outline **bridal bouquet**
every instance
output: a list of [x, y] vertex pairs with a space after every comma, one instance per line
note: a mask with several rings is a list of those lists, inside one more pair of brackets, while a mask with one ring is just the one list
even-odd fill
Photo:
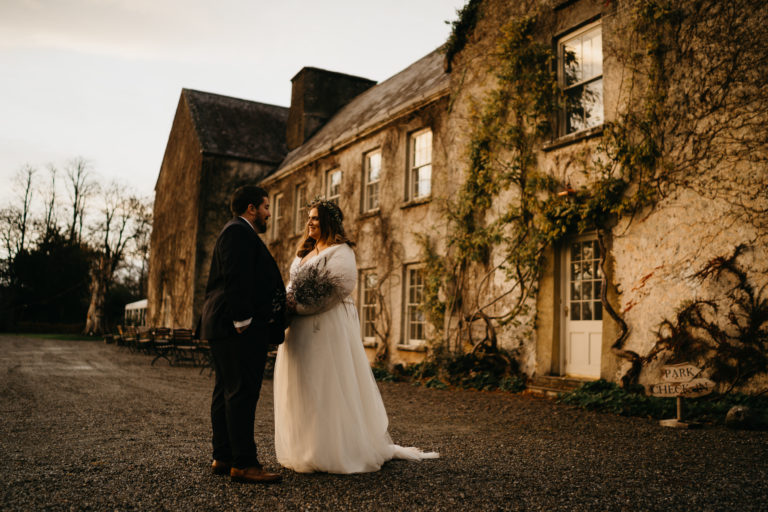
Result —
[[289, 302], [294, 302], [305, 312], [316, 312], [323, 309], [335, 298], [341, 300], [341, 279], [325, 268], [310, 264], [301, 267], [294, 277], [289, 288]]

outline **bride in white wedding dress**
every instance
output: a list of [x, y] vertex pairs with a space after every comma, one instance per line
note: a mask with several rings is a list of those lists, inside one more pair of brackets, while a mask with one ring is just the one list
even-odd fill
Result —
[[285, 341], [278, 349], [274, 375], [275, 443], [277, 459], [280, 464], [297, 472], [359, 473], [379, 470], [383, 463], [394, 458], [414, 460], [439, 457], [435, 452], [426, 453], [416, 448], [394, 445], [388, 433], [388, 418], [361, 341], [358, 315], [351, 298], [357, 279], [357, 269], [352, 244], [344, 234], [342, 213], [336, 204], [326, 201], [316, 201], [311, 204], [305, 239], [290, 269], [289, 304], [295, 311]]

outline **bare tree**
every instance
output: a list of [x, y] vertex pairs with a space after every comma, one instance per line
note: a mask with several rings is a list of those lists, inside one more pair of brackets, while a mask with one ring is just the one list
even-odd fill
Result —
[[19, 237], [17, 253], [24, 250], [27, 236], [31, 212], [31, 204], [33, 192], [33, 177], [36, 170], [28, 164], [21, 168], [16, 175], [15, 182], [18, 192], [18, 197], [20, 201], [19, 212], [20, 214], [18, 220]]
[[133, 240], [130, 253], [128, 257], [132, 259], [134, 264], [138, 269], [137, 282], [139, 286], [138, 290], [142, 295], [146, 296], [147, 275], [148, 269], [150, 241], [152, 222], [153, 217], [152, 212], [152, 198], [145, 198], [131, 197], [129, 200], [129, 206], [133, 219]]
[[72, 216], [68, 227], [69, 241], [78, 242], [82, 241], [82, 235], [86, 203], [87, 199], [93, 195], [97, 190], [97, 183], [91, 180], [90, 166], [87, 160], [82, 157], [78, 157], [70, 161], [66, 170], [68, 190], [72, 212]]
[[19, 253], [25, 249], [29, 232], [29, 227], [31, 223], [31, 211], [33, 191], [33, 177], [36, 172], [34, 168], [27, 164], [17, 171], [13, 179], [13, 186], [15, 197], [12, 203], [0, 211], [0, 233], [7, 260], [11, 261]]
[[102, 193], [103, 204], [100, 219], [93, 231], [93, 244], [97, 254], [91, 267], [91, 299], [86, 320], [85, 332], [89, 334], [100, 334], [106, 331], [105, 304], [108, 290], [114, 279], [115, 274], [124, 259], [129, 243], [138, 237], [147, 236], [142, 234], [149, 229], [145, 221], [146, 213], [142, 211], [142, 202], [134, 197], [125, 196], [123, 187], [116, 183], [111, 183]]
[[42, 220], [42, 233], [43, 239], [49, 239], [53, 231], [57, 229], [56, 206], [56, 180], [58, 171], [54, 165], [50, 164], [48, 167], [49, 177], [49, 182], [48, 189], [40, 190], [45, 198], [44, 208]]

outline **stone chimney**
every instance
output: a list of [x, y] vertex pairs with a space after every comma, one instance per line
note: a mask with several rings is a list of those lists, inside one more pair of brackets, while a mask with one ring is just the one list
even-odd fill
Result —
[[289, 151], [301, 145], [308, 139], [341, 108], [361, 93], [373, 86], [376, 82], [363, 78], [310, 67], [305, 67], [292, 78], [292, 96], [287, 125], [286, 139]]

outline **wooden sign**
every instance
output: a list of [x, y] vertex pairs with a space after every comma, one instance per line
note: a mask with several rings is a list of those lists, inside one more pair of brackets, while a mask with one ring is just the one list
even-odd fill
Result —
[[701, 369], [689, 363], [681, 363], [672, 365], [664, 365], [661, 370], [661, 383], [648, 385], [648, 394], [659, 397], [676, 397], [677, 418], [662, 420], [659, 423], [663, 426], [678, 428], [688, 428], [696, 424], [683, 422], [683, 412], [682, 399], [698, 397], [709, 394], [715, 389], [715, 383], [708, 379], [700, 377]]

